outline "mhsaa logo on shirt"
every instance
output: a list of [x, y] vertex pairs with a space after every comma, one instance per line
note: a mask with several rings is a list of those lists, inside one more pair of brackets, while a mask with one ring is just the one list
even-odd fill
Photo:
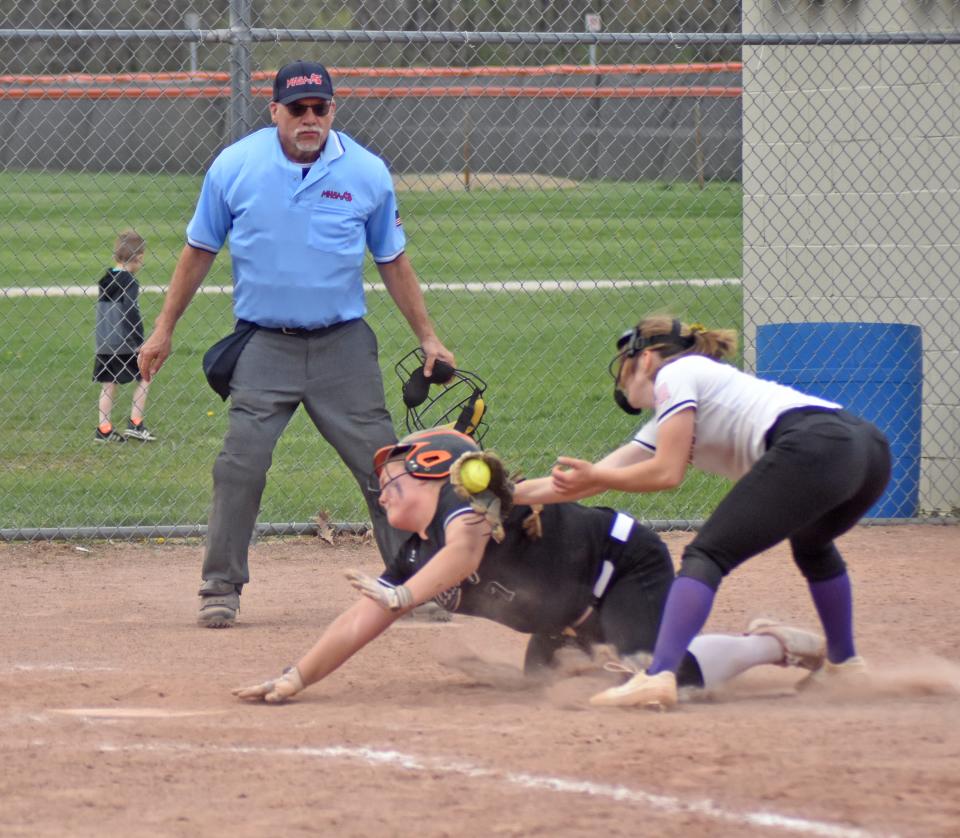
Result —
[[321, 196], [325, 198], [336, 200], [340, 200], [348, 202], [352, 202], [353, 198], [352, 194], [348, 191], [341, 192], [334, 190], [328, 190], [322, 190]]

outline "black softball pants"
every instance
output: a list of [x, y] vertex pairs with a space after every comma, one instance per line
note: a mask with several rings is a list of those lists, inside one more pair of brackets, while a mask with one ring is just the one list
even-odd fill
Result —
[[716, 590], [724, 576], [746, 560], [788, 538], [795, 562], [808, 582], [825, 581], [845, 573], [845, 564], [833, 541], [853, 527], [883, 493], [891, 473], [891, 457], [887, 438], [872, 424], [847, 412], [803, 408], [783, 413], [767, 435], [767, 451], [724, 498], [683, 553], [680, 575], [695, 578]]

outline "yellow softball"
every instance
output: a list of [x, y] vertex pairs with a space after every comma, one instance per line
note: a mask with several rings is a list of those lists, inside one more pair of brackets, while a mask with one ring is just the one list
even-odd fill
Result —
[[462, 464], [460, 470], [460, 479], [462, 484], [470, 493], [476, 494], [481, 492], [488, 488], [491, 478], [491, 471], [489, 466], [484, 460], [477, 458], [471, 458]]

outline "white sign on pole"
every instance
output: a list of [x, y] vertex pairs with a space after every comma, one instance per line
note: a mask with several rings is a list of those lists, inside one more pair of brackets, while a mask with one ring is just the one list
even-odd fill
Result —
[[[584, 23], [586, 32], [593, 33], [599, 33], [602, 29], [602, 25], [601, 16], [596, 13], [589, 13], [584, 15]], [[589, 46], [589, 62], [591, 66], [596, 66], [597, 62], [597, 48], [595, 43]]]

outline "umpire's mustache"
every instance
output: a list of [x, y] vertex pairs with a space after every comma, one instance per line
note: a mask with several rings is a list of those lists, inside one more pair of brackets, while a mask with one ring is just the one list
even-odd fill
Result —
[[[325, 138], [323, 136], [320, 129], [297, 129], [294, 134], [293, 141], [296, 146], [303, 151], [315, 151], [321, 147]], [[302, 136], [306, 132], [314, 135], [307, 137]]]

